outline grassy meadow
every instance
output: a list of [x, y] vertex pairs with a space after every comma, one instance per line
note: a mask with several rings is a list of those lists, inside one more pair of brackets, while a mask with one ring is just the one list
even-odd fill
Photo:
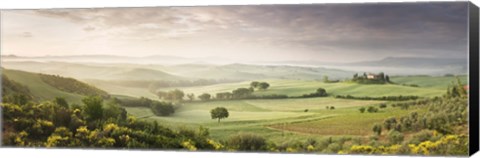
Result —
[[[377, 106], [382, 103], [394, 103], [390, 101], [337, 99], [333, 95], [345, 95], [379, 97], [384, 96], [414, 95], [422, 97], [432, 97], [445, 95], [448, 85], [456, 78], [452, 77], [421, 77], [422, 82], [406, 82], [410, 78], [415, 81], [418, 77], [393, 78], [396, 83], [420, 84], [420, 87], [413, 87], [394, 84], [376, 85], [378, 84], [364, 85], [350, 82], [326, 83], [319, 81], [297, 80], [259, 80], [270, 83], [271, 89], [254, 91], [254, 95], [284, 94], [290, 96], [297, 96], [313, 92], [319, 87], [326, 88], [331, 97], [309, 98], [265, 99], [255, 99], [224, 101], [200, 101], [198, 98], [191, 102], [187, 101], [177, 107], [174, 114], [166, 117], [156, 116], [147, 108], [137, 107], [126, 107], [129, 113], [143, 119], [159, 121], [173, 128], [195, 128], [202, 126], [210, 129], [212, 137], [219, 139], [225, 139], [238, 132], [249, 132], [256, 133], [281, 143], [285, 141], [298, 139], [303, 140], [308, 138], [339, 137], [367, 137], [371, 132], [373, 124], [381, 122], [386, 118], [394, 116], [402, 116], [414, 111], [422, 112], [427, 109], [419, 109], [403, 110], [389, 106], [377, 113], [359, 113], [359, 107]], [[239, 87], [248, 87], [250, 82], [241, 82], [237, 83], [229, 83], [206, 86], [161, 88], [160, 91], [167, 91], [175, 89], [179, 89], [187, 93], [192, 93], [196, 96], [206, 93], [213, 94], [223, 92], [228, 92]], [[209, 111], [216, 107], [224, 107], [229, 110], [230, 116], [219, 123], [210, 117]], [[334, 106], [336, 110], [327, 110], [326, 106]], [[109, 91], [114, 95], [117, 91]], [[105, 87], [104, 89], [113, 90]], [[148, 95], [143, 97], [152, 97]]]

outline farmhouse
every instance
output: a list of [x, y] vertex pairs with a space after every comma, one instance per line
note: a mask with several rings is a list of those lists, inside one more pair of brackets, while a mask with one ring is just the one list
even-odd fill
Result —
[[371, 73], [368, 73], [367, 75], [367, 79], [376, 79], [380, 78], [379, 75]]

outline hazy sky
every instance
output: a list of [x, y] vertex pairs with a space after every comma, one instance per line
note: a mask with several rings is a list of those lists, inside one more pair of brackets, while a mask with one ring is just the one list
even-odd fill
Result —
[[271, 61], [292, 60], [311, 60], [341, 62], [378, 59], [390, 56], [450, 57], [467, 58], [467, 2], [456, 2], [454, 3], [414, 3], [392, 4], [342, 4], [296, 5], [182, 7], [83, 9], [27, 10], [16, 10], [2, 11], [1, 24], [2, 54], [13, 54], [23, 56], [102, 54], [132, 56], [167, 55], [186, 57], [214, 57], [244, 60], [267, 60]]

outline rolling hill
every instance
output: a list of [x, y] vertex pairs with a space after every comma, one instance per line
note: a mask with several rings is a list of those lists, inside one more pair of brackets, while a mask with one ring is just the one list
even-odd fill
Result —
[[[427, 97], [440, 96], [445, 93], [446, 87], [442, 88], [413, 87], [391, 84], [361, 84], [345, 82], [333, 83], [326, 83], [318, 81], [285, 80], [260, 80], [269, 82], [270, 86], [266, 91], [259, 90], [254, 92], [255, 95], [262, 95], [281, 94], [291, 96], [298, 96], [315, 92], [317, 88], [325, 88], [330, 95], [349, 95], [361, 97], [361, 96], [378, 97], [386, 96], [415, 95], [422, 97]], [[249, 87], [250, 82], [229, 83], [206, 86], [186, 87], [181, 87], [161, 88], [160, 91], [167, 91], [175, 89], [183, 90], [186, 93], [193, 93], [197, 96], [203, 93], [215, 94], [221, 92], [230, 92], [235, 89], [245, 87]], [[436, 79], [433, 76], [432, 79]]]
[[157, 70], [148, 69], [144, 68], [132, 68], [134, 69], [129, 69], [123, 72], [118, 73], [110, 75], [109, 78], [116, 80], [181, 80], [184, 78], [177, 76]]
[[15, 95], [19, 95], [19, 94], [23, 95], [27, 98], [31, 99], [33, 98], [32, 94], [28, 88], [28, 87], [25, 86], [16, 82], [16, 81], [11, 80], [4, 74], [2, 74], [2, 87], [1, 91], [2, 97], [5, 101], [6, 98], [4, 97], [10, 97]]
[[236, 63], [238, 64], [218, 65], [179, 65], [166, 67], [166, 71], [175, 72], [184, 76], [199, 78], [216, 79], [241, 80], [268, 79], [287, 79], [310, 80], [318, 80], [323, 78], [324, 75], [328, 76], [332, 79], [343, 79], [351, 76], [354, 72], [337, 69], [331, 69], [319, 67], [303, 67], [299, 66], [279, 65], [258, 65], [242, 64]]
[[237, 64], [220, 65], [198, 64], [191, 64], [171, 65], [167, 66], [163, 65], [121, 64], [109, 64], [91, 63], [87, 64], [59, 62], [14, 61], [3, 61], [3, 66], [8, 69], [13, 69], [33, 72], [62, 75], [62, 76], [71, 77], [82, 80], [88, 79], [107, 80], [190, 80], [203, 79], [226, 80], [231, 80], [242, 81], [258, 79], [287, 79], [310, 80], [315, 80], [322, 79], [325, 75], [332, 79], [342, 79], [350, 77], [356, 72], [318, 67], [307, 67], [283, 65], [263, 65]]
[[[401, 84], [414, 84], [420, 86], [420, 87], [433, 88], [444, 90], [451, 84], [456, 80], [456, 77], [450, 76], [435, 77], [425, 76], [395, 76], [397, 77], [392, 77], [390, 78], [393, 82]], [[468, 84], [468, 76], [462, 75], [463, 76], [458, 76], [458, 77], [462, 83], [467, 84]]]
[[149, 67], [144, 65], [121, 64], [117, 65], [105, 64], [86, 64], [59, 62], [47, 62], [25, 61], [16, 61], [14, 62], [3, 62], [2, 66], [8, 69], [12, 69], [25, 71], [39, 73], [52, 74], [75, 78], [83, 81], [88, 79], [107, 80], [148, 80], [159, 79], [172, 80], [183, 79], [181, 77], [166, 73], [161, 70], [155, 69], [151, 69], [143, 68], [142, 66]]
[[[34, 100], [40, 101], [41, 100], [50, 100], [56, 97], [62, 97], [71, 102], [76, 103], [80, 103], [82, 98], [88, 95], [95, 95], [95, 94], [104, 96], [108, 94], [102, 90], [98, 89], [94, 87], [79, 81], [71, 78], [65, 78], [57, 76], [48, 75], [15, 70], [3, 69], [3, 73], [8, 79], [26, 87], [30, 92]], [[2, 83], [2, 87], [6, 84]]]

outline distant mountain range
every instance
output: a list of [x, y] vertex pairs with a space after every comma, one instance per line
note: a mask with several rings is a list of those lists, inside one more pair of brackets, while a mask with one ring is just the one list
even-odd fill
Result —
[[[326, 62], [322, 62], [313, 60], [301, 61], [256, 61], [244, 62], [221, 58], [211, 57], [193, 58], [189, 58], [174, 56], [157, 55], [141, 57], [135, 57], [108, 55], [83, 55], [61, 56], [49, 56], [27, 57], [8, 55], [1, 56], [3, 61], [50, 61], [65, 62], [88, 63], [122, 63], [135, 64], [176, 65], [181, 65], [185, 66], [190, 65], [202, 65], [204, 69], [208, 68], [208, 65], [226, 65], [240, 63], [247, 65], [282, 65], [308, 67], [321, 67], [346, 70], [349, 71], [383, 71], [398, 74], [407, 74], [411, 73], [422, 74], [441, 75], [447, 73], [462, 74], [466, 74], [468, 69], [467, 59], [455, 58], [434, 58], [412, 57], [388, 57], [378, 60], [355, 62], [346, 63]], [[242, 72], [245, 76], [253, 75], [259, 77], [258, 74], [250, 74], [250, 72]]]
[[2, 60], [25, 61], [25, 60], [30, 61], [47, 61], [70, 62], [81, 62], [86, 63], [90, 62], [95, 63], [123, 63], [146, 64], [152, 64], [173, 65], [177, 64], [198, 63], [204, 63], [227, 64], [234, 62], [228, 59], [212, 57], [192, 58], [188, 58], [175, 56], [161, 55], [156, 55], [140, 57], [123, 56], [109, 55], [81, 55], [59, 56], [45, 56], [27, 57], [11, 55], [1, 55]]

